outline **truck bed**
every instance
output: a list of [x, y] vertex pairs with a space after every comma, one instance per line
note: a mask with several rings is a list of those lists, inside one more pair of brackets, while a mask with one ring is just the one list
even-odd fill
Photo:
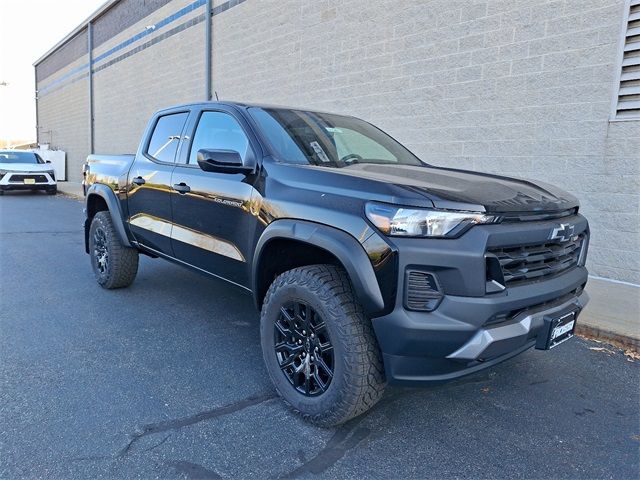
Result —
[[126, 177], [135, 157], [135, 154], [103, 155], [97, 155], [93, 154], [88, 156], [85, 164], [83, 168], [83, 189], [86, 195], [87, 189], [93, 184], [97, 182], [105, 184], [117, 192], [126, 185]]

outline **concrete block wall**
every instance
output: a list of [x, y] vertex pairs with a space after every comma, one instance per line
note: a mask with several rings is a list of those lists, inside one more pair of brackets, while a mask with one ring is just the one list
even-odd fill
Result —
[[247, 1], [213, 19], [213, 86], [222, 98], [308, 107], [352, 114], [371, 120], [402, 142], [424, 160], [437, 165], [473, 169], [539, 180], [562, 186], [579, 197], [593, 229], [589, 266], [593, 274], [640, 284], [640, 121], [610, 122], [611, 102], [616, 91], [617, 60], [625, 0], [536, 0], [334, 1], [330, 0]]
[[78, 180], [81, 176], [79, 167], [84, 161], [89, 153], [90, 145], [90, 127], [88, 86], [88, 71], [84, 69], [77, 70], [88, 62], [88, 55], [85, 54], [53, 74], [39, 81], [38, 89], [43, 84], [51, 87], [38, 92], [37, 108], [38, 114], [38, 139], [41, 144], [46, 143], [50, 144], [50, 148], [65, 150], [67, 163], [66, 174], [68, 180]]
[[[168, 30], [195, 20], [204, 14], [204, 8], [198, 8], [180, 18], [165, 29], [160, 29], [132, 43], [114, 55], [94, 64], [95, 152], [135, 153], [144, 128], [154, 111], [176, 104], [203, 100], [205, 93], [204, 20], [170, 36], [163, 37]], [[96, 58], [140, 32], [192, 3], [194, 0], [174, 0], [125, 30], [95, 50], [94, 54]], [[126, 57], [104, 68], [103, 67], [121, 56]], [[158, 43], [147, 46], [154, 41]]]
[[[616, 93], [617, 63], [625, 0], [246, 0], [216, 1], [213, 19], [212, 82], [221, 99], [253, 101], [322, 109], [362, 116], [383, 128], [429, 163], [480, 170], [534, 179], [560, 185], [578, 196], [593, 228], [589, 264], [591, 273], [640, 285], [640, 120], [624, 122], [610, 121], [612, 99]], [[94, 65], [96, 152], [133, 152], [151, 112], [163, 106], [204, 99], [204, 22], [196, 20], [204, 13], [203, 1], [190, 14], [135, 41]], [[189, 0], [172, 0], [95, 49], [94, 58], [194, 2]], [[79, 139], [68, 139], [59, 146], [78, 150]], [[169, 36], [170, 30], [191, 18], [192, 25]], [[60, 116], [51, 121], [58, 124], [67, 120]], [[41, 112], [48, 101], [38, 100]]]

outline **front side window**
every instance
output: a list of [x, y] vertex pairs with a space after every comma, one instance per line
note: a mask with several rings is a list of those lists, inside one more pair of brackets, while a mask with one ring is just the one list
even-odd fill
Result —
[[249, 146], [249, 142], [247, 137], [242, 128], [235, 118], [225, 112], [205, 111], [201, 115], [193, 140], [190, 153], [189, 164], [197, 164], [197, 152], [202, 149], [221, 150], [228, 150], [235, 151], [239, 153], [243, 161], [245, 160]]
[[252, 107], [250, 112], [271, 145], [278, 160], [286, 163], [307, 164], [319, 166], [339, 168], [361, 163], [375, 164], [410, 165], [419, 166], [424, 164], [401, 144], [374, 126], [362, 120], [352, 117], [322, 113], [285, 109]]
[[156, 123], [147, 150], [147, 154], [156, 160], [167, 163], [173, 163], [175, 158], [184, 125], [187, 119], [188, 113], [183, 112], [181, 113], [171, 114], [160, 117]]

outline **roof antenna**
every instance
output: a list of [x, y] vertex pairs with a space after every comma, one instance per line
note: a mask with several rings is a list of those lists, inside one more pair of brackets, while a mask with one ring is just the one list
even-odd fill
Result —
[[214, 90], [215, 97], [217, 102], [218, 101], [219, 101], [218, 95], [216, 90], [215, 92]]

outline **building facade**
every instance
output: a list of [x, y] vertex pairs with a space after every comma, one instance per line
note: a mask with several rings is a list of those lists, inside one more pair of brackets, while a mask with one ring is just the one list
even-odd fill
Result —
[[178, 103], [205, 100], [216, 91], [220, 99], [262, 102], [319, 109], [360, 116], [383, 128], [429, 163], [505, 174], [558, 184], [579, 197], [593, 228], [589, 264], [592, 274], [640, 285], [640, 0], [217, 0], [111, 0], [35, 63], [39, 142], [67, 151], [67, 178], [80, 181], [81, 166], [87, 153], [133, 153], [150, 115], [157, 109]]

